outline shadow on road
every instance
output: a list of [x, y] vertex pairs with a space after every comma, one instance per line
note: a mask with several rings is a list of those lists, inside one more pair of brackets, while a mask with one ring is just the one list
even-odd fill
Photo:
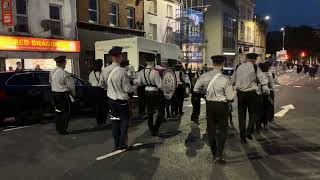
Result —
[[276, 124], [273, 124], [268, 132], [265, 132], [258, 140], [258, 144], [260, 144], [264, 152], [263, 153], [259, 152], [257, 148], [253, 146], [243, 146], [248, 158], [250, 161], [256, 173], [262, 180], [290, 178], [307, 179], [312, 179], [312, 171], [320, 166], [320, 161], [316, 159], [307, 153], [314, 152], [320, 152], [320, 145], [310, 142], [305, 139], [304, 138], [293, 133], [289, 130]]
[[202, 149], [204, 147], [205, 143], [203, 139], [201, 137], [200, 127], [196, 125], [192, 124], [191, 123], [190, 128], [191, 129], [186, 140], [185, 141], [186, 151], [186, 155], [189, 157], [195, 157], [197, 155], [198, 151]]

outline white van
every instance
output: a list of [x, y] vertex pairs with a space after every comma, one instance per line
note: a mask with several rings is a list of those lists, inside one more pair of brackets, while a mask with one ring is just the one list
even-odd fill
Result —
[[109, 57], [108, 52], [112, 47], [117, 46], [123, 47], [123, 57], [129, 60], [130, 64], [134, 67], [135, 71], [137, 71], [140, 65], [144, 65], [147, 58], [152, 58], [156, 59], [156, 64], [165, 67], [167, 67], [170, 60], [176, 61], [182, 59], [183, 55], [182, 51], [179, 46], [172, 44], [163, 43], [152, 40], [147, 39], [140, 37], [131, 37], [133, 38], [115, 39], [116, 40], [97, 41], [95, 44], [95, 59], [101, 59], [105, 61], [105, 63], [110, 60], [110, 55]]

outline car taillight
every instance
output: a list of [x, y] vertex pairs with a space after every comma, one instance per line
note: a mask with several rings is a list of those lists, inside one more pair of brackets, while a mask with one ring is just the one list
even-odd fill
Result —
[[0, 89], [0, 100], [2, 100], [6, 99], [7, 96], [6, 95], [5, 91], [2, 89]]

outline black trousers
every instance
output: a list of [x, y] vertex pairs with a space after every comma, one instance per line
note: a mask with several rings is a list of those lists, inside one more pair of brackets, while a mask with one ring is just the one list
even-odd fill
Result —
[[107, 118], [108, 109], [107, 102], [107, 98], [106, 93], [103, 88], [97, 87], [92, 87], [91, 90], [90, 95], [92, 96], [91, 98], [93, 107], [95, 108], [95, 113], [97, 124], [100, 125], [105, 123]]
[[270, 91], [270, 95], [263, 95], [263, 107], [261, 115], [262, 115], [261, 118], [263, 124], [267, 125], [268, 122], [273, 121], [274, 117], [274, 91]]
[[191, 101], [193, 108], [192, 114], [191, 117], [191, 121], [196, 122], [200, 121], [199, 120], [200, 111], [201, 107], [201, 95], [198, 93], [193, 92], [191, 97]]
[[176, 89], [175, 95], [174, 98], [174, 113], [175, 115], [182, 114], [183, 112], [183, 106], [184, 100], [185, 90], [184, 85], [180, 84]]
[[112, 132], [114, 139], [114, 148], [117, 149], [121, 148], [126, 146], [126, 140], [128, 131], [129, 121], [129, 106], [128, 101], [124, 100], [113, 100], [109, 98], [109, 102], [110, 114], [112, 122]]
[[208, 136], [209, 144], [211, 148], [214, 157], [222, 157], [225, 143], [227, 138], [228, 128], [228, 104], [225, 102], [216, 102], [208, 101], [206, 105], [207, 125]]
[[55, 121], [56, 127], [56, 131], [60, 134], [64, 134], [67, 132], [68, 124], [70, 119], [71, 113], [71, 104], [70, 93], [68, 92], [52, 92], [53, 97], [55, 106], [56, 110], [57, 109]]
[[139, 86], [137, 89], [137, 91], [139, 99], [139, 115], [144, 115], [145, 113], [145, 86]]
[[[155, 133], [159, 132], [159, 129], [162, 122], [164, 120], [165, 104], [163, 96], [160, 91], [146, 91], [146, 102], [148, 118], [148, 123], [149, 129], [151, 133]], [[157, 111], [159, 111], [158, 112], [155, 123], [154, 122], [154, 115]]]
[[[259, 96], [255, 91], [245, 92], [239, 91], [237, 92], [238, 98], [238, 109], [239, 123], [240, 135], [242, 139], [245, 139], [247, 135], [251, 135], [254, 131], [254, 127], [256, 123], [261, 125], [260, 116], [260, 109], [262, 105], [262, 101], [261, 96]], [[249, 119], [248, 128], [247, 125], [246, 120], [247, 114], [247, 110], [249, 113]], [[258, 127], [257, 131], [261, 130], [259, 128], [261, 127]]]

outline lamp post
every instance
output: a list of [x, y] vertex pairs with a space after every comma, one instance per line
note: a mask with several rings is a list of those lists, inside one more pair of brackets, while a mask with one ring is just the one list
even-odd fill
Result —
[[282, 31], [283, 35], [283, 50], [285, 50], [285, 28], [283, 26], [280, 30]]

